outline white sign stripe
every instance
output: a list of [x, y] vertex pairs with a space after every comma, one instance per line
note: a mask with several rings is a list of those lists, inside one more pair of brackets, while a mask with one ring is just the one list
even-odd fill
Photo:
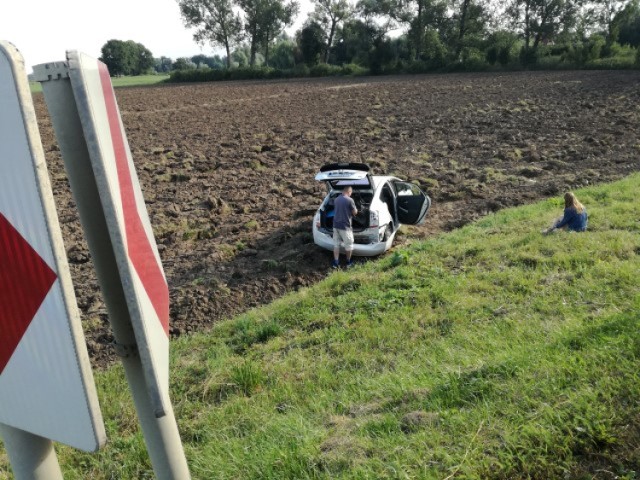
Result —
[[[102, 98], [102, 90], [100, 86], [100, 79], [98, 65], [96, 61], [84, 55], [79, 55], [78, 58], [79, 67], [82, 71], [85, 78], [85, 85], [90, 104], [91, 114], [96, 122], [96, 128], [91, 132], [95, 134], [101, 153], [104, 155], [104, 160], [99, 166], [104, 169], [104, 178], [117, 178], [117, 173], [115, 157], [108, 125], [106, 107], [104, 102], [99, 102], [91, 101], [92, 98]], [[114, 210], [115, 216], [117, 220], [120, 231], [124, 231], [125, 227], [124, 220], [124, 215], [121, 202], [114, 202], [110, 205]], [[120, 198], [121, 194], [118, 182], [104, 182], [104, 187], [108, 189], [112, 198]], [[121, 239], [126, 249], [127, 241], [123, 234]]]
[[[31, 150], [24, 124], [16, 128], [15, 121], [21, 121], [21, 110], [15, 90], [15, 86], [8, 83], [0, 83], [0, 119], [0, 206], [2, 207], [0, 211], [46, 262], [50, 267], [54, 269], [54, 259], [48, 236], [43, 236], [41, 231], [46, 230], [46, 224], [39, 196], [34, 194], [37, 190], [37, 186], [33, 171], [33, 162], [31, 158]], [[12, 73], [8, 62], [0, 62], [0, 79], [12, 78]]]

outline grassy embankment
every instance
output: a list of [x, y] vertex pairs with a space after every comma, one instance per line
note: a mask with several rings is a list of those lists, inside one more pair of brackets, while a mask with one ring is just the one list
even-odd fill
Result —
[[[149, 86], [164, 82], [169, 79], [169, 75], [143, 75], [139, 76], [112, 77], [112, 83], [115, 88], [122, 87], [126, 87]], [[40, 92], [42, 91], [41, 84], [38, 82], [30, 82], [30, 88], [32, 93]]]
[[[335, 273], [320, 284], [216, 326], [211, 332], [179, 339], [172, 344], [172, 397], [194, 479], [235, 478], [371, 478], [615, 478], [634, 478], [640, 467], [640, 201], [640, 174], [617, 183], [577, 191], [590, 212], [590, 231], [583, 234], [561, 232], [546, 237], [539, 234], [562, 210], [561, 198], [496, 213], [459, 230], [427, 240], [350, 270]], [[150, 467], [120, 367], [96, 374], [110, 442], [99, 455], [80, 454], [65, 447], [57, 447], [66, 479], [148, 478]]]

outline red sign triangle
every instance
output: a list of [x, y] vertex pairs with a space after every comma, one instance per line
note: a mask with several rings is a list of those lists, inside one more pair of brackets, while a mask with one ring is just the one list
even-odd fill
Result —
[[57, 277], [55, 273], [5, 217], [0, 212], [0, 374], [2, 373]]
[[120, 120], [115, 97], [106, 65], [99, 63], [99, 70], [113, 145], [123, 210], [129, 257], [155, 310], [165, 334], [169, 336], [169, 295], [168, 286], [163, 274], [162, 269], [155, 256], [150, 241], [144, 228], [136, 200], [132, 177], [136, 173], [130, 171], [124, 136], [120, 124]]

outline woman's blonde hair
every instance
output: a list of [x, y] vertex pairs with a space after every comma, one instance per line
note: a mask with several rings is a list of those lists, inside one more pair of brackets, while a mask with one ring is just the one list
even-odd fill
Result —
[[582, 213], [585, 209], [584, 205], [580, 203], [575, 195], [571, 192], [567, 192], [564, 196], [565, 204], [565, 208], [575, 208], [578, 213]]

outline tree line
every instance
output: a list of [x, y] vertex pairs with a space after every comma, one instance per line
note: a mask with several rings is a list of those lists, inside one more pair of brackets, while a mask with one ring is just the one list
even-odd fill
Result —
[[[314, 8], [293, 38], [284, 33], [296, 20], [299, 10], [297, 0], [177, 0], [185, 27], [195, 28], [194, 39], [200, 44], [223, 49], [226, 54], [210, 56], [200, 55], [174, 61], [165, 57], [154, 59], [151, 67], [150, 52], [135, 42], [109, 41], [103, 48], [103, 58], [112, 73], [119, 73], [121, 69], [112, 69], [108, 62], [120, 55], [120, 63], [129, 69], [128, 74], [151, 68], [160, 71], [199, 69], [226, 69], [263, 66], [283, 70], [329, 66], [357, 65], [373, 73], [451, 69], [479, 69], [493, 65], [517, 65], [549, 67], [563, 63], [570, 66], [622, 67], [640, 64], [640, 0], [510, 0], [503, 2], [492, 0], [313, 0]], [[112, 42], [118, 42], [133, 53], [124, 55], [122, 46]], [[137, 56], [141, 59], [138, 63], [129, 59]]]

